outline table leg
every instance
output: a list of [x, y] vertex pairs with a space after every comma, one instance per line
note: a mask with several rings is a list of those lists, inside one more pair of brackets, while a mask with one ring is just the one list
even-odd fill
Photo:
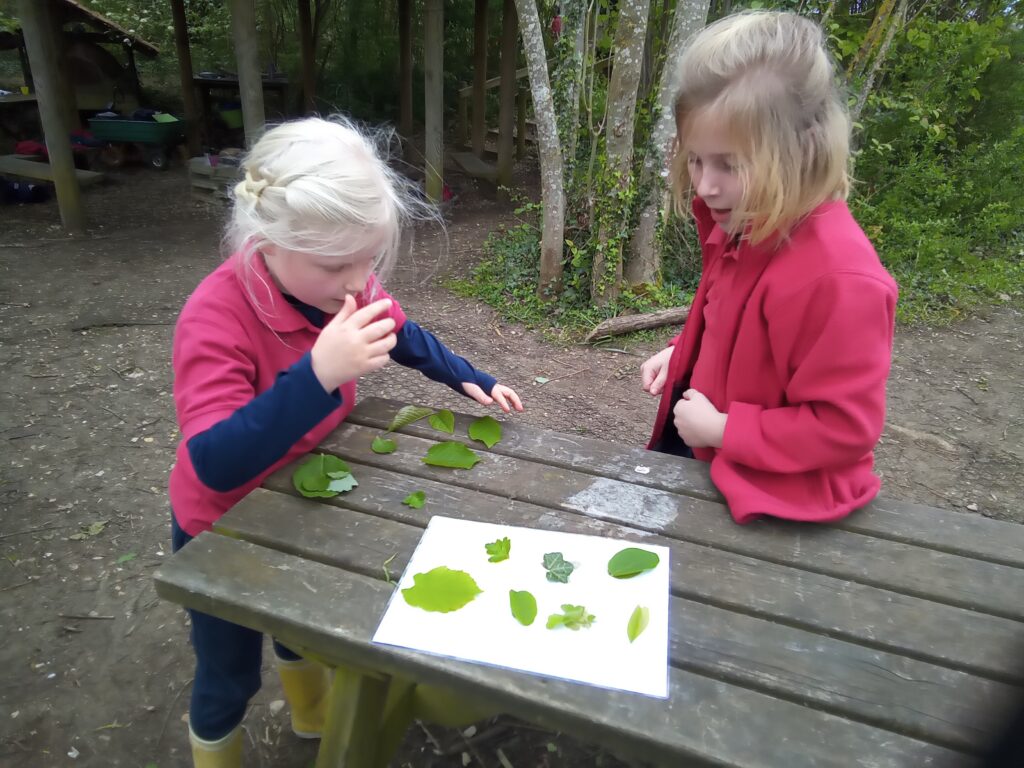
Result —
[[315, 764], [316, 768], [375, 768], [378, 737], [389, 681], [388, 677], [367, 675], [339, 666], [335, 671], [321, 744]]

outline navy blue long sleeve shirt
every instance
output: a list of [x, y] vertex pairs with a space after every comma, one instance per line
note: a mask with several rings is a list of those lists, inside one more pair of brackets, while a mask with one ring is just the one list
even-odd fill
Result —
[[[289, 368], [279, 373], [273, 386], [223, 420], [191, 438], [187, 445], [196, 476], [214, 491], [225, 492], [242, 485], [270, 467], [284, 455], [291, 446], [342, 403], [340, 392], [327, 393], [313, 373], [311, 355], [307, 353]], [[476, 369], [465, 359], [453, 353], [432, 334], [407, 319], [396, 335], [397, 343], [390, 353], [391, 359], [404, 366], [419, 370], [431, 379], [445, 384], [462, 394], [462, 382], [476, 383], [488, 395], [497, 382], [492, 376]], [[325, 314], [317, 308], [289, 299], [316, 327], [323, 327]]]

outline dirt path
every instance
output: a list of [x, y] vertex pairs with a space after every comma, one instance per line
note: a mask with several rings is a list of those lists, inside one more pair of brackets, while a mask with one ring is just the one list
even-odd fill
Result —
[[[161, 176], [140, 171], [88, 193], [92, 220], [108, 222], [86, 238], [70, 241], [60, 235], [53, 207], [0, 208], [0, 444], [0, 619], [6, 641], [0, 651], [0, 764], [16, 767], [78, 766], [188, 766], [185, 724], [191, 671], [183, 613], [155, 598], [150, 575], [168, 553], [167, 477], [177, 437], [170, 391], [170, 341], [177, 310], [197, 282], [217, 264], [218, 216], [187, 204], [187, 180], [179, 170]], [[1019, 486], [1024, 450], [1022, 318], [1018, 309], [1002, 307], [950, 330], [900, 331], [891, 383], [889, 425], [878, 457], [887, 495], [1024, 522], [1024, 493]], [[426, 248], [397, 271], [388, 286], [410, 315], [478, 365], [518, 389], [529, 407], [522, 420], [555, 429], [639, 444], [645, 439], [657, 404], [638, 390], [638, 366], [660, 343], [617, 345], [618, 351], [549, 344], [540, 334], [504, 323], [488, 308], [457, 298], [443, 287], [445, 277], [464, 274], [479, 257], [479, 245], [503, 215], [497, 205], [465, 189], [451, 225], [448, 258], [438, 266]], [[459, 733], [412, 731], [397, 766], [462, 766], [464, 751], [473, 765], [498, 766], [498, 748], [514, 766], [618, 764], [587, 745], [503, 721], [499, 730], [468, 746]], [[246, 722], [258, 766], [306, 767], [314, 748], [281, 731], [287, 722], [277, 681], [270, 674]], [[365, 380], [361, 392], [473, 411], [470, 402], [412, 372], [392, 365]], [[431, 738], [450, 754], [438, 757]]]

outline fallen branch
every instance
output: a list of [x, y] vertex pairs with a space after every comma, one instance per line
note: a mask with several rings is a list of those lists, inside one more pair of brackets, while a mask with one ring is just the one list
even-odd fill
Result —
[[687, 319], [690, 307], [680, 307], [643, 314], [619, 316], [602, 322], [585, 337], [584, 342], [590, 342], [596, 339], [675, 324], [681, 324]]

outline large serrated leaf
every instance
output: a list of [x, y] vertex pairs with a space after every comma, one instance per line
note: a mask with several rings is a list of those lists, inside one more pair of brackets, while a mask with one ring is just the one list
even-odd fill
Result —
[[434, 413], [433, 409], [420, 406], [408, 405], [400, 409], [386, 430], [388, 432], [394, 432]]
[[409, 605], [428, 611], [446, 613], [460, 609], [470, 602], [482, 591], [470, 574], [463, 571], [452, 570], [443, 565], [428, 572], [414, 575], [414, 586], [402, 590], [403, 597]]
[[468, 429], [468, 434], [471, 439], [484, 443], [489, 449], [502, 439], [502, 428], [500, 423], [490, 416], [484, 416], [472, 422]]
[[477, 454], [462, 443], [451, 441], [446, 441], [431, 446], [426, 456], [421, 459], [425, 464], [441, 467], [469, 469], [481, 460]]
[[455, 417], [452, 411], [445, 409], [430, 415], [428, 421], [433, 428], [447, 434], [454, 434]]

